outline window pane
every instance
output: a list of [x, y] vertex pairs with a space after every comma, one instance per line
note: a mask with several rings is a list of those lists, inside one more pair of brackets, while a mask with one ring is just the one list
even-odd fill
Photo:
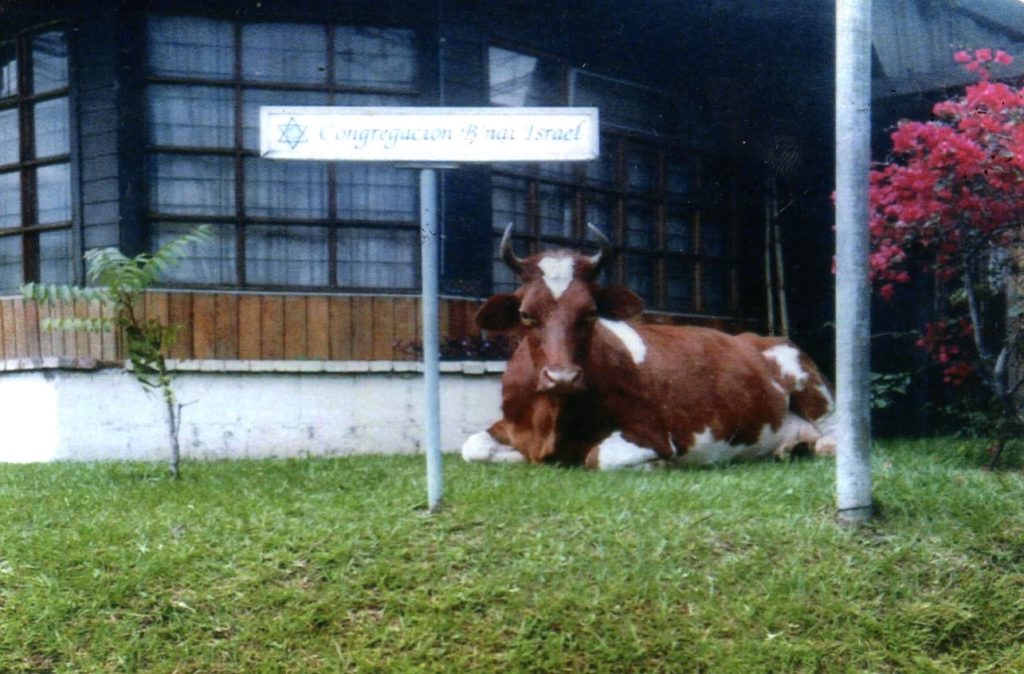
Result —
[[627, 203], [626, 222], [626, 235], [625, 245], [632, 248], [652, 250], [657, 246], [656, 217], [654, 206], [646, 202], [632, 201]]
[[693, 305], [693, 292], [694, 270], [691, 262], [670, 258], [666, 262], [667, 298], [668, 308], [677, 311], [692, 311]]
[[729, 267], [722, 263], [705, 263], [702, 275], [704, 303], [704, 313], [720, 315], [724, 314], [728, 311], [730, 278]]
[[515, 107], [541, 105], [557, 105], [562, 103], [561, 68], [557, 62], [542, 60], [535, 57], [493, 47], [489, 49], [489, 80], [490, 102], [494, 104]]
[[245, 188], [246, 214], [251, 216], [282, 217], [313, 219], [327, 217], [327, 198], [326, 165], [322, 162], [292, 162], [250, 158], [245, 160]]
[[411, 230], [346, 228], [338, 231], [337, 257], [338, 261], [338, 284], [344, 287], [398, 289], [416, 288], [417, 282], [416, 270], [418, 263], [418, 232]]
[[298, 83], [325, 83], [327, 74], [327, 55], [325, 31], [322, 26], [291, 24], [248, 24], [242, 28], [242, 59], [243, 79], [247, 80]]
[[0, 97], [8, 97], [16, 95], [18, 92], [16, 44], [14, 40], [5, 40], [0, 42]]
[[676, 101], [665, 92], [614, 79], [606, 78], [582, 71], [575, 71], [574, 105], [599, 107], [601, 111], [601, 124], [658, 135], [674, 135], [678, 127]]
[[32, 41], [33, 86], [35, 94], [62, 88], [68, 86], [68, 67], [66, 39], [63, 31], [53, 31], [37, 35]]
[[527, 181], [506, 176], [497, 176], [492, 176], [492, 207], [493, 227], [500, 232], [504, 230], [510, 222], [514, 222], [516, 226], [516, 231], [526, 232], [525, 226], [527, 219]]
[[[212, 240], [189, 244], [184, 250], [184, 256], [179, 262], [169, 267], [164, 273], [161, 280], [172, 282], [221, 285], [236, 283], [236, 246], [233, 227], [216, 227], [212, 229]], [[169, 242], [193, 231], [196, 225], [180, 223], [157, 222], [152, 226], [151, 244], [153, 251], [158, 249]]]
[[585, 167], [587, 181], [603, 186], [615, 185], [618, 180], [617, 171], [618, 155], [617, 149], [618, 143], [613, 139], [601, 134], [600, 141], [601, 145], [600, 154], [597, 160], [586, 162]]
[[19, 143], [18, 114], [17, 109], [0, 110], [0, 164], [10, 164], [19, 161]]
[[271, 226], [251, 226], [246, 229], [246, 281], [253, 284], [323, 286], [328, 284], [328, 256], [327, 229], [321, 227]]
[[234, 69], [233, 29], [229, 22], [187, 17], [154, 17], [147, 17], [147, 32], [149, 39], [149, 65], [151, 74], [168, 76], [201, 77], [222, 79], [232, 77]]
[[22, 218], [20, 180], [20, 175], [17, 171], [0, 174], [0, 227], [18, 227], [22, 225]]
[[684, 157], [671, 158], [667, 163], [667, 191], [672, 195], [678, 197], [685, 197], [693, 193], [696, 187], [697, 173], [692, 159]]
[[629, 288], [643, 299], [647, 307], [651, 308], [655, 306], [655, 285], [654, 285], [656, 265], [652, 257], [640, 255], [625, 255], [626, 277], [626, 284]]
[[149, 139], [152, 144], [163, 146], [231, 148], [234, 144], [233, 90], [216, 87], [174, 86], [154, 85], [147, 88], [147, 116]]
[[666, 246], [669, 251], [676, 252], [691, 252], [692, 248], [692, 232], [689, 215], [674, 212], [669, 214], [666, 220]]
[[418, 182], [416, 172], [387, 165], [339, 164], [336, 169], [338, 214], [340, 218], [358, 220], [387, 221], [414, 221], [417, 216], [417, 200]]
[[69, 153], [69, 114], [67, 97], [38, 103], [35, 107], [35, 154], [37, 158], [61, 155]]
[[243, 144], [246, 149], [257, 151], [260, 149], [260, 127], [259, 108], [264, 105], [283, 106], [323, 106], [328, 104], [327, 94], [312, 92], [288, 91], [281, 91], [261, 89], [243, 91]]
[[409, 30], [338, 27], [335, 31], [335, 43], [334, 50], [336, 83], [360, 86], [396, 86], [413, 87], [416, 83], [416, 59], [414, 33]]
[[723, 257], [727, 255], [727, 244], [725, 232], [723, 227], [720, 223], [713, 221], [704, 221], [701, 227], [701, 254], [714, 257]]
[[566, 189], [549, 185], [540, 184], [539, 191], [540, 236], [554, 236], [568, 238], [573, 236], [573, 200], [570, 191]]
[[46, 283], [53, 283], [66, 284], [72, 281], [72, 247], [71, 230], [65, 230], [43, 232], [39, 234], [40, 281]]
[[626, 183], [629, 188], [637, 191], [650, 192], [657, 188], [657, 155], [651, 148], [634, 145], [627, 146], [625, 168], [626, 166]]
[[37, 168], [37, 212], [38, 222], [43, 224], [48, 223], [66, 222], [71, 220], [71, 201], [70, 168], [67, 163]]
[[235, 211], [235, 197], [233, 160], [229, 158], [184, 156], [168, 154], [158, 154], [150, 157], [150, 196], [149, 201], [151, 210], [159, 213], [189, 215], [232, 215]]
[[22, 236], [6, 236], [0, 238], [0, 291], [11, 291], [19, 288], [22, 283]]

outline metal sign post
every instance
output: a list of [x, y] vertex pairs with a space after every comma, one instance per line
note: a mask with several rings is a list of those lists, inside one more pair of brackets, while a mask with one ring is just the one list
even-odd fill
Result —
[[440, 445], [439, 290], [440, 228], [438, 214], [438, 169], [460, 162], [585, 161], [599, 157], [599, 121], [597, 108], [505, 108], [287, 107], [263, 106], [260, 111], [261, 157], [273, 159], [337, 161], [388, 162], [420, 168], [420, 195], [422, 294], [422, 329], [425, 412], [423, 444], [426, 457], [428, 506], [432, 513], [440, 508], [443, 492], [443, 476]]

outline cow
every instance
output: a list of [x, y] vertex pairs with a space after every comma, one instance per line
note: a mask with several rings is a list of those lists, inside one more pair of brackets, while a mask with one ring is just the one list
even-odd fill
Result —
[[502, 378], [502, 419], [465, 440], [461, 455], [468, 461], [580, 464], [592, 469], [612, 469], [668, 463], [707, 465], [724, 461], [786, 455], [797, 445], [806, 445], [816, 455], [833, 455], [836, 442], [831, 434], [832, 390], [811, 359], [786, 339], [752, 334], [732, 335], [706, 327], [642, 324], [634, 321], [644, 310], [643, 300], [622, 285], [600, 286], [597, 278], [611, 257], [612, 245], [598, 229], [588, 224], [601, 248], [592, 255], [567, 250], [547, 251], [522, 259], [513, 252], [510, 224], [500, 244], [501, 257], [522, 282], [514, 293], [492, 295], [474, 316], [482, 330], [518, 335], [519, 341]]

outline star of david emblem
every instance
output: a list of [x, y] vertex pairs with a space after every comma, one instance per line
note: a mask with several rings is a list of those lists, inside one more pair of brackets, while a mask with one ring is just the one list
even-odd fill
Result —
[[307, 127], [298, 124], [293, 116], [285, 125], [278, 125], [281, 131], [281, 135], [278, 142], [284, 143], [288, 145], [290, 149], [294, 150], [299, 144], [309, 142], [304, 137]]

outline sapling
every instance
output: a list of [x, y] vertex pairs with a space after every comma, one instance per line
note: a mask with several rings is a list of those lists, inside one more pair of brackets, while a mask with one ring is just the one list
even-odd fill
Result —
[[155, 284], [166, 270], [184, 257], [189, 246], [208, 240], [212, 237], [210, 228], [204, 225], [167, 243], [153, 253], [142, 253], [130, 258], [115, 248], [94, 248], [85, 253], [87, 279], [90, 286], [32, 283], [23, 286], [22, 293], [27, 300], [46, 304], [77, 299], [98, 302], [107, 307], [106, 317], [84, 317], [46, 318], [41, 323], [42, 329], [75, 332], [118, 332], [122, 337], [123, 350], [131, 373], [145, 390], [158, 392], [164, 403], [170, 452], [169, 467], [170, 477], [177, 479], [180, 473], [180, 453], [179, 434], [182, 405], [178, 403], [173, 385], [174, 373], [168, 369], [167, 360], [182, 326], [174, 323], [163, 323], [157, 318], [143, 316], [142, 303], [145, 292]]

